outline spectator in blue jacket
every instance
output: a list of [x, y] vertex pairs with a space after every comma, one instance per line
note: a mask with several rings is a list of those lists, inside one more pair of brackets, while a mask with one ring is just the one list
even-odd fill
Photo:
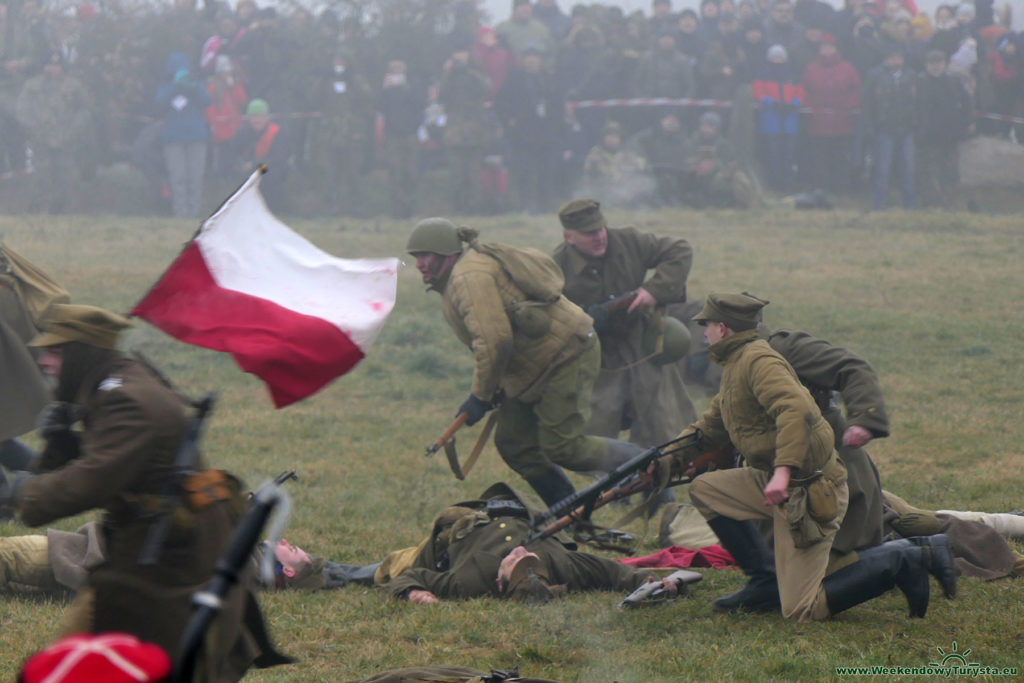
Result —
[[171, 191], [172, 207], [175, 216], [193, 218], [199, 216], [207, 151], [208, 131], [204, 116], [204, 110], [212, 101], [205, 85], [191, 79], [188, 59], [183, 53], [173, 53], [168, 58], [166, 68], [167, 81], [159, 86], [156, 96], [156, 104], [163, 118], [162, 142]]

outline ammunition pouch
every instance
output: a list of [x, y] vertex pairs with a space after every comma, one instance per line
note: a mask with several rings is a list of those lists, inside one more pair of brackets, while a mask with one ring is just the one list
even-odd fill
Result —
[[514, 329], [520, 332], [525, 336], [531, 338], [542, 338], [550, 332], [551, 322], [549, 313], [545, 310], [548, 306], [549, 302], [529, 301], [517, 301], [507, 305], [506, 310]]
[[184, 500], [189, 509], [197, 512], [215, 503], [230, 500], [235, 494], [237, 490], [232, 484], [232, 477], [222, 470], [210, 469], [193, 474], [182, 481], [182, 487], [184, 494]]
[[834, 452], [823, 468], [807, 477], [793, 480], [785, 506], [786, 520], [797, 548], [806, 548], [824, 539], [827, 534], [824, 527], [835, 521], [839, 514], [838, 488], [847, 481], [847, 469]]

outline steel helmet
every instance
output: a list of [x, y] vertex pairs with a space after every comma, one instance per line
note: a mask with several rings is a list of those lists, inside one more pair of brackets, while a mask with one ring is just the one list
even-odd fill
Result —
[[[678, 319], [667, 315], [662, 315], [660, 328], [656, 321], [652, 321], [645, 328], [642, 339], [642, 352], [645, 357], [650, 356], [650, 362], [659, 366], [679, 361], [689, 353], [691, 342], [691, 334], [686, 325]], [[659, 338], [663, 335], [662, 350], [655, 355]]]
[[457, 226], [447, 219], [438, 217], [431, 217], [418, 222], [410, 235], [406, 248], [408, 253], [413, 254], [420, 252], [430, 252], [446, 256], [462, 252], [462, 241], [457, 233]]

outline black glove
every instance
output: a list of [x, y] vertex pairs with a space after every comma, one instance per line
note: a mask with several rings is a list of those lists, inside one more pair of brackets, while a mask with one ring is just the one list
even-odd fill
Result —
[[595, 331], [599, 333], [605, 332], [611, 328], [613, 314], [608, 310], [608, 306], [602, 302], [588, 306], [586, 312], [594, 321], [593, 326]]
[[32, 475], [22, 472], [20, 472], [9, 478], [3, 478], [0, 482], [0, 511], [13, 509], [20, 488]]
[[466, 424], [470, 427], [483, 418], [486, 413], [493, 408], [492, 404], [477, 397], [471, 393], [466, 401], [460, 407], [456, 415], [463, 413], [467, 414]]
[[37, 416], [36, 425], [41, 436], [45, 439], [50, 439], [56, 436], [70, 431], [71, 427], [78, 419], [78, 410], [74, 404], [63, 402], [54, 402], [47, 405]]

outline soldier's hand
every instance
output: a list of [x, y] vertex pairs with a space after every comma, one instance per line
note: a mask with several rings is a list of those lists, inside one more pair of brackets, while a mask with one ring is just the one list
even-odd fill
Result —
[[63, 402], [51, 402], [37, 415], [36, 426], [41, 436], [45, 439], [49, 439], [60, 434], [70, 431], [71, 426], [78, 420], [78, 412], [75, 404]]
[[789, 496], [788, 490], [790, 478], [790, 469], [786, 466], [775, 467], [774, 474], [764, 489], [765, 501], [766, 506], [772, 506], [780, 504], [786, 500]]
[[870, 431], [857, 425], [851, 425], [845, 431], [843, 435], [842, 442], [843, 446], [853, 448], [860, 448], [867, 444], [873, 437]]
[[647, 290], [640, 286], [636, 291], [636, 295], [631, 304], [627, 310], [627, 313], [631, 313], [636, 309], [645, 310], [653, 308], [657, 303], [656, 299]]
[[437, 604], [441, 601], [432, 592], [424, 590], [413, 590], [408, 593], [408, 600], [415, 604]]
[[467, 416], [466, 425], [471, 426], [478, 422], [487, 412], [493, 408], [492, 404], [477, 397], [471, 393], [465, 402], [461, 406], [456, 414], [466, 413]]

